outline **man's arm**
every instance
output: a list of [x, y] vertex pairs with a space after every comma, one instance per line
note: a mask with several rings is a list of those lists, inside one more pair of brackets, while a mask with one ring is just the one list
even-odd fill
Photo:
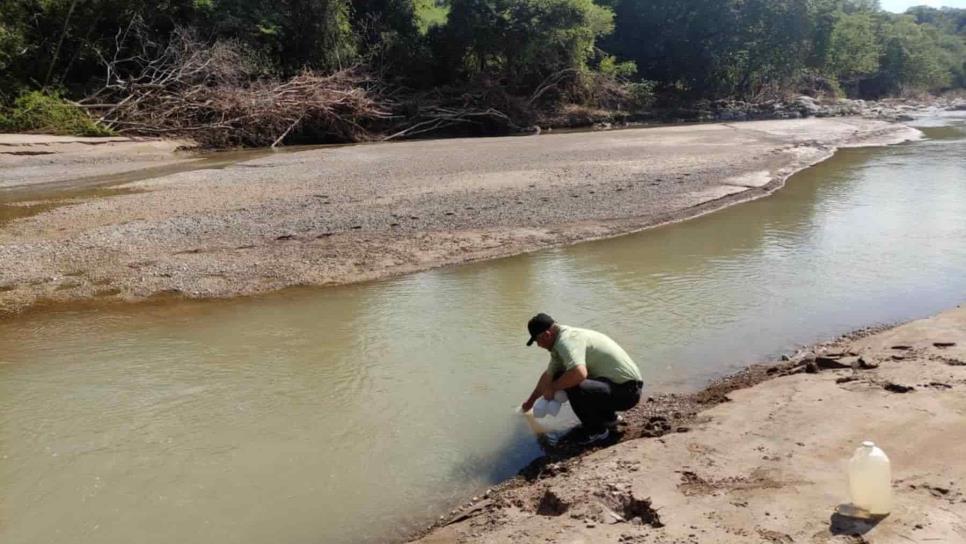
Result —
[[545, 391], [543, 395], [547, 400], [551, 399], [556, 391], [565, 390], [578, 385], [587, 378], [588, 374], [587, 369], [585, 365], [578, 365], [567, 371], [556, 380], [551, 383], [548, 391]]
[[550, 387], [553, 380], [548, 371], [544, 371], [541, 375], [533, 391], [528, 399], [521, 406], [522, 411], [526, 412], [530, 410], [537, 399]]

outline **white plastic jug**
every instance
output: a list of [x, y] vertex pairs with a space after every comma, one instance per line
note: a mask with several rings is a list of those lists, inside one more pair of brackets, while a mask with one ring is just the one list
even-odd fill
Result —
[[870, 441], [865, 441], [854, 453], [849, 462], [849, 480], [850, 492], [853, 506], [860, 508], [873, 515], [885, 515], [889, 513], [892, 505], [891, 468], [889, 459], [883, 451]]
[[537, 418], [542, 418], [548, 415], [555, 417], [558, 415], [562, 404], [568, 401], [568, 397], [564, 391], [557, 391], [553, 399], [548, 401], [541, 397], [537, 400], [533, 406], [532, 411], [533, 416]]

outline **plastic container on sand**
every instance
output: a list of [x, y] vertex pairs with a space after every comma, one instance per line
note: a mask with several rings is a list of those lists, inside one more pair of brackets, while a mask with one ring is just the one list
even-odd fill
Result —
[[850, 492], [853, 506], [865, 511], [872, 515], [879, 516], [887, 515], [891, 511], [892, 505], [891, 470], [890, 460], [886, 454], [871, 441], [865, 441], [855, 451], [849, 462], [848, 472]]

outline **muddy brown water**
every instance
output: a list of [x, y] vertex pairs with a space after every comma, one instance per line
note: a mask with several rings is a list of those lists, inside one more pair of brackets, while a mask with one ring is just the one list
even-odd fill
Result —
[[865, 325], [922, 317], [966, 299], [966, 131], [926, 129], [935, 139], [890, 148], [843, 150], [833, 159], [797, 175], [776, 195], [694, 220], [615, 239], [354, 286], [290, 291], [271, 296], [213, 303], [183, 303], [47, 312], [0, 324], [0, 539], [6, 544], [53, 542], [92, 543], [250, 542], [333, 543], [397, 540], [463, 499], [508, 476], [540, 453], [530, 429], [512, 410], [526, 395], [548, 357], [536, 348], [525, 348], [524, 322], [534, 311], [545, 310], [564, 322], [601, 329], [620, 341], [643, 369], [649, 390], [687, 390], [745, 364]]

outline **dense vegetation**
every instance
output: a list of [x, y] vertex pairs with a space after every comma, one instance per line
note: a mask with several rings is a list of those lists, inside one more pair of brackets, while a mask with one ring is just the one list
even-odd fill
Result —
[[[966, 9], [916, 7], [901, 16], [880, 10], [875, 0], [281, 0], [277, 2], [246, 0], [4, 0], [0, 5], [0, 117], [0, 128], [23, 130], [26, 104], [39, 104], [38, 91], [79, 101], [108, 125], [121, 129], [148, 128], [155, 116], [97, 107], [104, 102], [172, 107], [147, 89], [165, 85], [166, 99], [189, 100], [191, 85], [218, 88], [224, 98], [229, 86], [263, 85], [248, 100], [271, 100], [269, 86], [310, 73], [322, 79], [302, 80], [301, 93], [312, 80], [334, 85], [357, 85], [372, 96], [371, 110], [347, 123], [375, 123], [383, 130], [401, 128], [400, 118], [430, 130], [461, 122], [498, 122], [516, 126], [531, 122], [535, 111], [558, 111], [566, 105], [632, 110], [650, 106], [655, 99], [683, 101], [729, 97], [750, 100], [800, 92], [871, 98], [966, 87]], [[183, 130], [185, 124], [244, 110], [249, 117], [254, 105], [240, 106], [237, 99], [210, 111], [191, 101], [183, 117], [154, 127], [158, 132]], [[304, 133], [309, 119], [319, 119], [330, 94], [312, 97], [316, 105], [289, 115]], [[173, 63], [197, 62], [189, 77]], [[210, 52], [194, 58], [184, 52], [203, 49]], [[341, 79], [328, 77], [342, 72], [352, 76]], [[289, 93], [294, 104], [303, 95]], [[174, 73], [179, 86], [169, 87]]]

